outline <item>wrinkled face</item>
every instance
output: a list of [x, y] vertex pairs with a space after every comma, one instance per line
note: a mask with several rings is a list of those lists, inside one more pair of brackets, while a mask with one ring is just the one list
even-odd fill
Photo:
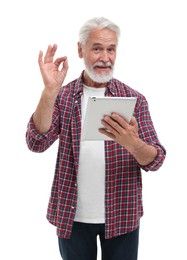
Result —
[[105, 29], [94, 29], [90, 34], [85, 46], [81, 46], [79, 42], [78, 47], [79, 57], [84, 59], [85, 67], [85, 73], [84, 78], [86, 82], [84, 84], [92, 86], [96, 83], [102, 84], [107, 82], [111, 79], [113, 75], [114, 65], [116, 57], [117, 40], [115, 32]]

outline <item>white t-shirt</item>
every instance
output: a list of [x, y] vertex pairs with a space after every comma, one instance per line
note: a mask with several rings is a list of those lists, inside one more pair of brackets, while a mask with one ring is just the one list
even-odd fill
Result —
[[[74, 220], [79, 222], [90, 223], [105, 223], [105, 160], [104, 141], [81, 141], [80, 146], [79, 165], [77, 181], [78, 187], [78, 197], [76, 213]], [[88, 97], [93, 96], [104, 96], [105, 88], [96, 88], [84, 86], [82, 101], [82, 126], [84, 120]]]

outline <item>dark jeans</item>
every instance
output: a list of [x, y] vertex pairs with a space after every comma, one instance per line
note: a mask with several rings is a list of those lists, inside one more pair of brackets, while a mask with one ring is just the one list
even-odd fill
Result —
[[105, 224], [88, 224], [84, 223], [74, 222], [72, 233], [70, 239], [59, 238], [59, 246], [62, 259], [67, 260], [97, 260], [97, 235], [99, 235], [100, 240], [101, 244], [102, 260], [137, 260], [138, 250], [139, 228], [132, 232], [113, 238], [109, 239], [105, 239], [104, 235], [105, 231]]

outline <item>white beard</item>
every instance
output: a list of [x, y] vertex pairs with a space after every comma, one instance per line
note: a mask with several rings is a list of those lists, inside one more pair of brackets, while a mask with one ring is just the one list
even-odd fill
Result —
[[[85, 68], [86, 73], [87, 73], [91, 80], [95, 81], [93, 82], [101, 83], [105, 83], [111, 80], [113, 76], [114, 68], [114, 66], [109, 62], [106, 63], [100, 62], [95, 63], [92, 68], [88, 67], [88, 66], [84, 59], [82, 60], [84, 60]], [[95, 73], [94, 68], [95, 67], [97, 66], [104, 66], [109, 67], [107, 66], [111, 67], [111, 71], [107, 74], [104, 72], [103, 72], [99, 74]]]

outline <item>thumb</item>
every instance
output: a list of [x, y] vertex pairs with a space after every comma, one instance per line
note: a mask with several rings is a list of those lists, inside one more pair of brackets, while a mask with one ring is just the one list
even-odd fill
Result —
[[130, 125], [135, 127], [138, 128], [138, 124], [136, 118], [133, 116], [130, 122]]

